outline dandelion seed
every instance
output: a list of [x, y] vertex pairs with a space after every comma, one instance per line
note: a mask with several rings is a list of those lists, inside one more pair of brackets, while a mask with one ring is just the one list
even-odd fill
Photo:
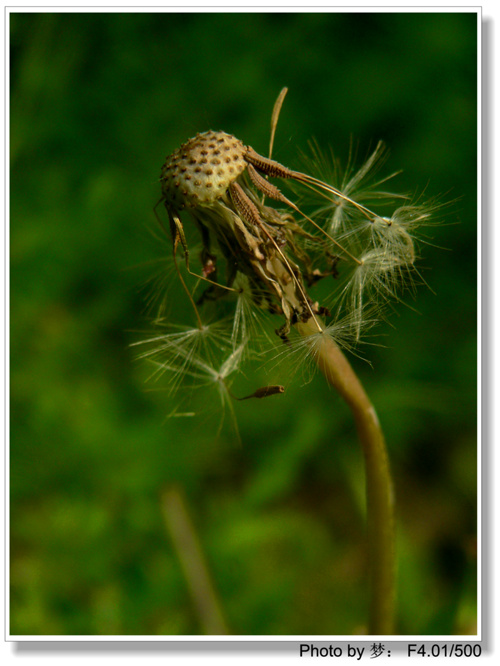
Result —
[[280, 385], [269, 385], [258, 389], [251, 394], [240, 398], [236, 398], [237, 400], [242, 401], [254, 398], [259, 399], [269, 397], [273, 395], [280, 394], [285, 392], [284, 386]]
[[263, 338], [268, 339], [264, 318], [264, 310], [269, 307], [268, 300], [265, 293], [261, 292], [258, 285], [253, 286], [249, 278], [241, 273], [238, 273], [233, 283], [235, 291], [235, 304], [231, 337], [233, 349], [243, 345], [246, 354], [249, 354], [251, 349], [257, 349], [259, 340]]
[[218, 390], [222, 410], [222, 414], [217, 432], [217, 438], [222, 428], [225, 418], [226, 410], [229, 412], [234, 430], [238, 440], [241, 441], [237, 420], [232, 400], [232, 396], [230, 389], [229, 377], [239, 369], [244, 352], [244, 345], [240, 345], [237, 349], [233, 350], [231, 354], [223, 361], [218, 371], [211, 372], [213, 381]]
[[229, 349], [230, 345], [230, 339], [226, 331], [224, 321], [200, 328], [176, 327], [171, 326], [165, 327], [169, 332], [153, 336], [134, 344], [146, 347], [138, 357], [152, 362], [154, 369], [149, 379], [157, 379], [167, 373], [170, 377], [168, 390], [172, 393], [176, 391], [185, 376], [204, 380], [203, 370], [210, 368], [222, 351]]
[[391, 299], [395, 301], [399, 300], [398, 291], [407, 278], [407, 264], [399, 257], [387, 251], [383, 248], [379, 247], [369, 250], [360, 256], [360, 265], [355, 267], [350, 278], [341, 295], [341, 303], [345, 303], [356, 333], [356, 340], [359, 340], [363, 325], [363, 316], [367, 306], [373, 306], [378, 305], [381, 309]]
[[399, 262], [411, 266], [415, 263], [416, 256], [414, 240], [408, 230], [394, 215], [393, 218], [381, 217], [375, 218], [371, 226], [372, 243], [375, 248], [379, 248], [389, 256], [397, 257]]

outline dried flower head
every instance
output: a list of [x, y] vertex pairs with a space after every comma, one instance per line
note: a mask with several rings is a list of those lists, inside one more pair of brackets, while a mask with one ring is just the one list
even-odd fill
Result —
[[[264, 157], [238, 139], [222, 131], [209, 131], [195, 136], [166, 158], [161, 171], [161, 200], [168, 215], [175, 267], [195, 313], [197, 325], [189, 332], [159, 334], [147, 340], [148, 350], [143, 355], [155, 361], [157, 373], [173, 372], [172, 386], [177, 386], [182, 375], [199, 378], [201, 368], [224, 367], [224, 360], [214, 358], [214, 349], [226, 359], [234, 373], [264, 329], [262, 313], [279, 322], [275, 333], [290, 347], [293, 329], [307, 323], [311, 336], [302, 345], [314, 352], [319, 340], [327, 334], [343, 345], [360, 340], [365, 323], [372, 326], [376, 309], [380, 313], [405, 287], [414, 285], [416, 250], [414, 233], [418, 226], [427, 222], [432, 209], [385, 190], [386, 178], [373, 180], [385, 156], [381, 142], [360, 170], [343, 173], [334, 158], [329, 161], [317, 146], [313, 148], [309, 174], [287, 168], [271, 158], [272, 144], [283, 93], [273, 114], [269, 157]], [[190, 255], [181, 215], [191, 218], [199, 231], [202, 245], [199, 270], [191, 270]], [[207, 303], [224, 304], [222, 324], [208, 326], [202, 313]], [[331, 284], [324, 302], [313, 298], [318, 283]], [[179, 246], [183, 249], [186, 271], [182, 270], [176, 257]], [[286, 196], [279, 187], [290, 185]], [[201, 293], [196, 291], [201, 283], [206, 285]], [[219, 382], [224, 374], [214, 370]], [[193, 287], [189, 275], [197, 279]], [[328, 175], [322, 180], [320, 170]]]

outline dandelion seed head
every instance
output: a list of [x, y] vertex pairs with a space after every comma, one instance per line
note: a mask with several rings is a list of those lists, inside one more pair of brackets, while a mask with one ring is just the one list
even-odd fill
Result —
[[[381, 141], [357, 169], [352, 149], [345, 170], [332, 152], [314, 144], [304, 172], [295, 171], [261, 155], [229, 133], [208, 131], [189, 139], [167, 158], [161, 170], [162, 201], [167, 212], [174, 253], [172, 264], [196, 317], [197, 327], [163, 327], [166, 309], [164, 297], [151, 298], [150, 305], [160, 304], [155, 333], [141, 343], [140, 357], [153, 364], [152, 380], [168, 376], [168, 390], [173, 393], [185, 386], [190, 390], [197, 387], [217, 387], [222, 408], [234, 415], [229, 385], [248, 360], [262, 357], [262, 348], [272, 339], [281, 347], [273, 359], [277, 362], [291, 356], [299, 360], [295, 367], [306, 372], [325, 345], [333, 342], [352, 351], [375, 322], [384, 318], [388, 303], [400, 300], [404, 290], [414, 290], [419, 275], [416, 266], [419, 227], [430, 224], [435, 207], [387, 190], [386, 184], [395, 174], [380, 176], [380, 170], [388, 155]], [[187, 245], [184, 222], [200, 233], [201, 249], [197, 253]], [[282, 182], [289, 186], [291, 199], [280, 190]], [[165, 280], [156, 279], [156, 288], [165, 289]], [[308, 335], [301, 337], [295, 334], [306, 325]], [[177, 253], [185, 253], [182, 270]]]

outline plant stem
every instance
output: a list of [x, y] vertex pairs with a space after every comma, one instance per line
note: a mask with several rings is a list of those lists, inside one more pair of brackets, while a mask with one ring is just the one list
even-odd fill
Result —
[[206, 635], [225, 635], [229, 633], [213, 583], [194, 527], [189, 515], [184, 497], [179, 488], [171, 487], [164, 491], [162, 498], [162, 508], [167, 528], [170, 533], [181, 563], [200, 622]]
[[[370, 604], [369, 633], [389, 635], [394, 634], [395, 588], [395, 536], [394, 497], [386, 445], [377, 415], [362, 385], [348, 361], [340, 349], [329, 336], [325, 335], [319, 344], [315, 342], [316, 360], [319, 368], [330, 385], [335, 388], [348, 405], [352, 411], [365, 460], [368, 549], [370, 572]], [[316, 325], [310, 321], [295, 325], [300, 334], [306, 337], [317, 333]]]

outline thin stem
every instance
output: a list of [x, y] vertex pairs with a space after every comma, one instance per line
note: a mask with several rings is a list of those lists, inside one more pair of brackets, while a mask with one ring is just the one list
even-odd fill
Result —
[[185, 501], [180, 489], [173, 486], [164, 492], [162, 498], [162, 506], [165, 522], [179, 557], [201, 625], [206, 635], [225, 635], [229, 633], [213, 583], [198, 539], [187, 509]]
[[[385, 440], [375, 410], [359, 380], [344, 354], [330, 337], [326, 335], [319, 345], [315, 345], [317, 364], [329, 384], [334, 387], [349, 406], [353, 414], [365, 461], [368, 546], [370, 565], [370, 609], [369, 634], [390, 635], [394, 633], [395, 591], [395, 529], [393, 489]], [[308, 322], [295, 325], [304, 338], [313, 334], [317, 341], [317, 333], [315, 324]]]

